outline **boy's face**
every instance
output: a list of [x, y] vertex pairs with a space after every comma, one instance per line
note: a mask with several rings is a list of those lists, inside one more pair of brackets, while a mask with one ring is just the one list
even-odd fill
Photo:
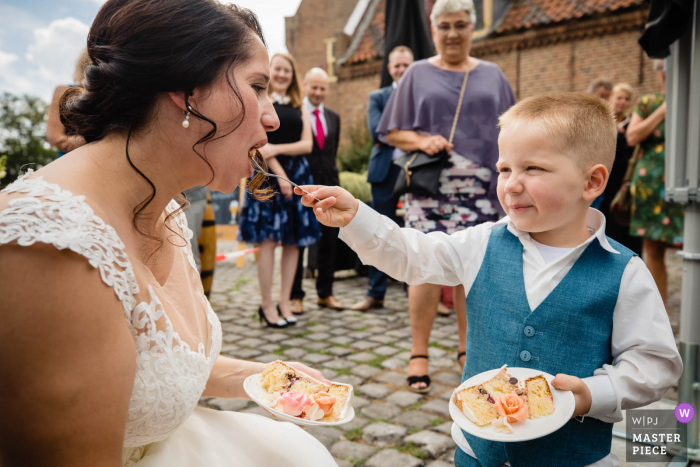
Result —
[[564, 153], [560, 145], [543, 136], [541, 130], [532, 124], [517, 123], [501, 130], [499, 138], [499, 159], [496, 165], [499, 171], [497, 191], [499, 202], [516, 227], [520, 230], [532, 233], [551, 231], [580, 223], [581, 215], [585, 217], [590, 201], [583, 198], [589, 178], [575, 163], [571, 156]]

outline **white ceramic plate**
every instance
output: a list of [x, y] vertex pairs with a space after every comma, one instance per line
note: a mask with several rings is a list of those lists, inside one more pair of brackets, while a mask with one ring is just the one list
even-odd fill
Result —
[[[344, 417], [340, 421], [333, 422], [311, 421], [288, 415], [281, 411], [270, 407], [264, 403], [262, 399], [268, 392], [260, 386], [260, 382], [262, 374], [256, 374], [250, 376], [244, 380], [243, 386], [246, 393], [250, 398], [264, 409], [274, 414], [275, 417], [281, 420], [288, 421], [301, 426], [333, 426], [342, 425], [350, 422], [355, 417], [355, 412], [352, 406], [352, 401], [353, 395], [352, 386], [346, 385], [350, 387], [350, 391], [347, 404], [346, 405]], [[343, 384], [341, 383], [333, 383], [336, 384]]]
[[496, 432], [492, 425], [479, 426], [469, 420], [457, 406], [454, 402], [454, 395], [458, 390], [480, 384], [492, 378], [499, 372], [500, 368], [487, 371], [469, 378], [457, 388], [450, 398], [449, 407], [451, 418], [461, 429], [470, 434], [486, 440], [505, 442], [520, 442], [539, 438], [555, 432], [570, 420], [575, 408], [575, 399], [571, 391], [560, 391], [551, 386], [554, 376], [544, 372], [532, 369], [515, 367], [507, 367], [508, 373], [522, 381], [535, 376], [543, 375], [550, 385], [555, 411], [550, 416], [538, 419], [529, 419], [523, 422], [512, 423], [513, 432], [509, 434]]

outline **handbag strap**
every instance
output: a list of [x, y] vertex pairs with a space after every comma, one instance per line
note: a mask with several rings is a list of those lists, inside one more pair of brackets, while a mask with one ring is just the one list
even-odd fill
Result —
[[[457, 107], [453, 121], [449, 139], [449, 143], [452, 144], [453, 139], [460, 113], [464, 95], [467, 82], [469, 74], [469, 70], [467, 70], [463, 81], [461, 89]], [[410, 186], [410, 183], [412, 172], [410, 169], [411, 164], [414, 162], [419, 153], [416, 151], [413, 155], [405, 164], [403, 168], [406, 175], [407, 186]]]
[[462, 85], [459, 98], [456, 112], [454, 117], [450, 135], [449, 139], [449, 143], [452, 144], [453, 139], [460, 113], [464, 95], [467, 82], [469, 74], [469, 69], [465, 72], [465, 76]]

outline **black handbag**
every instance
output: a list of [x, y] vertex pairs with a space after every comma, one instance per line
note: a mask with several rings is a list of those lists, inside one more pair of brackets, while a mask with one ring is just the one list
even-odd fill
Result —
[[[441, 171], [447, 166], [449, 159], [449, 154], [446, 150], [431, 156], [422, 151], [412, 151], [393, 162], [403, 169], [396, 182], [393, 193], [396, 198], [407, 193], [430, 197], [437, 195], [439, 191]], [[457, 107], [448, 143], [452, 144], [467, 82], [469, 72], [467, 71], [463, 82]]]

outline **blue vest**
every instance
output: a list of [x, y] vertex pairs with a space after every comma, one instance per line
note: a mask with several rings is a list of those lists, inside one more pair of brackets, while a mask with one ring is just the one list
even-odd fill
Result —
[[[623, 272], [634, 253], [613, 240], [608, 239], [612, 247], [622, 254], [614, 254], [603, 249], [597, 240], [592, 241], [560, 283], [535, 310], [531, 312], [524, 287], [522, 254], [523, 248], [520, 240], [503, 226], [492, 230], [483, 262], [466, 300], [468, 322], [466, 360], [462, 381], [482, 372], [503, 366], [531, 368], [553, 374], [564, 373], [582, 378], [593, 376], [594, 370], [612, 362], [611, 343], [613, 316]], [[475, 466], [498, 467], [508, 460], [512, 467], [585, 466], [603, 458], [611, 452], [612, 424], [586, 417], [584, 423], [572, 419], [555, 433], [532, 441], [507, 443], [487, 441], [463, 432], [479, 461], [460, 455], [458, 467]]]

